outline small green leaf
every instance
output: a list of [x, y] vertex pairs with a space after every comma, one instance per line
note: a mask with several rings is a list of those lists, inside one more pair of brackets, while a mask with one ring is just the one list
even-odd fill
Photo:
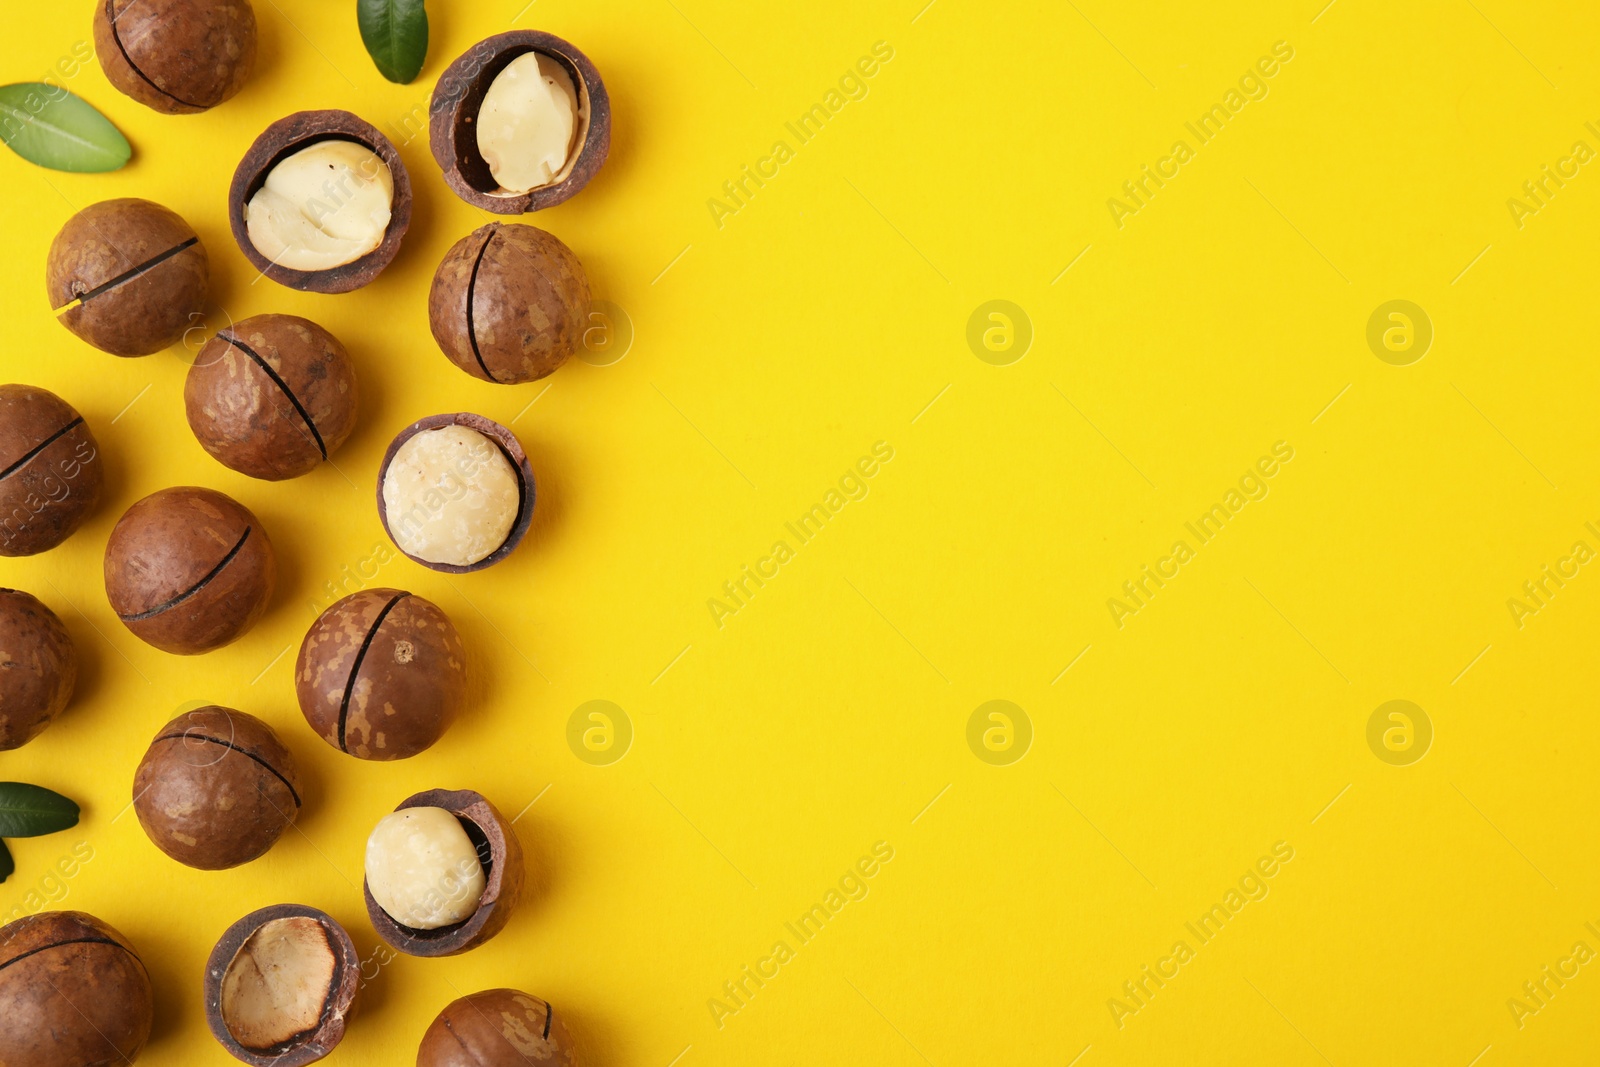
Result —
[[358, 24], [363, 42], [381, 74], [390, 81], [402, 84], [411, 83], [420, 72], [426, 57], [429, 40], [429, 26], [424, 0], [357, 0]]
[[25, 159], [43, 167], [63, 171], [93, 173], [113, 171], [127, 164], [133, 149], [120, 131], [91, 105], [66, 90], [42, 83], [19, 83], [0, 87], [0, 140]]
[[0, 883], [2, 883], [14, 872], [15, 868], [13, 859], [3, 841], [0, 841]]
[[79, 816], [79, 806], [69, 799], [43, 787], [15, 782], [0, 782], [0, 837], [20, 838], [52, 833], [69, 828], [77, 824]]

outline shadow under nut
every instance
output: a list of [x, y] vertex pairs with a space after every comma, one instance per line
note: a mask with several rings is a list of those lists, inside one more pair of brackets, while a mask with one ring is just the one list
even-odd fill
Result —
[[329, 332], [309, 320], [290, 315], [270, 314], [249, 318], [223, 330], [206, 343], [187, 376], [184, 395], [188, 422], [199, 443], [219, 462], [246, 475], [267, 480], [283, 480], [309, 473], [343, 444], [356, 426], [358, 391], [353, 365], [343, 345]]
[[592, 293], [585, 270], [575, 254], [553, 234], [525, 224], [491, 222], [456, 243], [446, 255], [436, 273], [429, 295], [429, 327], [442, 350], [459, 368], [485, 381], [509, 384], [532, 382], [557, 370], [582, 346]]
[[446, 614], [431, 602], [401, 590], [382, 588], [361, 591], [334, 604], [316, 620], [304, 639], [296, 663], [296, 694], [302, 712], [311, 728], [329, 744], [358, 758], [372, 760], [406, 759], [425, 750], [441, 738], [465, 703], [467, 687], [465, 656], [460, 636]]
[[28, 556], [53, 548], [77, 530], [101, 498], [103, 474], [98, 445], [88, 426], [75, 409], [50, 391], [26, 385], [0, 385], [0, 556]]
[[218, 648], [243, 635], [265, 613], [275, 585], [275, 553], [266, 533], [252, 512], [223, 494], [204, 488], [180, 487], [160, 491], [132, 505], [113, 530], [103, 563], [107, 596], [118, 617], [133, 634], [153, 646], [175, 654], [198, 654]]
[[122, 93], [163, 114], [186, 114], [202, 112], [233, 97], [244, 85], [252, 72], [257, 46], [257, 23], [249, 0], [96, 0], [93, 27], [95, 51], [108, 80]]

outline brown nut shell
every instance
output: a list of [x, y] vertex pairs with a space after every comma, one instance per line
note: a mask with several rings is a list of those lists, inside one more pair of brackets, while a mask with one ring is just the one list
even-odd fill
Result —
[[[487, 38], [456, 59], [438, 79], [431, 102], [430, 146], [450, 188], [467, 203], [500, 215], [519, 215], [564, 202], [590, 182], [606, 159], [610, 146], [611, 106], [604, 83], [591, 61], [570, 43], [551, 34], [530, 30], [515, 30]], [[529, 52], [538, 52], [557, 60], [571, 77], [578, 96], [580, 126], [578, 147], [554, 182], [519, 195], [503, 192], [478, 149], [476, 121], [486, 95], [495, 78], [514, 60]]]
[[87, 343], [111, 354], [127, 357], [149, 355], [174, 345], [203, 316], [209, 290], [209, 258], [195, 231], [183, 218], [161, 205], [134, 197], [96, 203], [72, 216], [54, 240], [48, 253], [46, 279], [49, 300], [61, 323]]
[[555, 236], [531, 225], [491, 222], [456, 243], [446, 255], [435, 274], [429, 294], [429, 321], [434, 338], [450, 360], [467, 373], [486, 381], [505, 384], [532, 382], [555, 371], [582, 347], [592, 296], [585, 269], [569, 248]]
[[388, 447], [380, 465], [377, 482], [377, 509], [385, 531], [400, 549], [399, 542], [395, 539], [383, 494], [383, 485], [390, 465], [401, 446], [417, 433], [452, 425], [464, 426], [482, 434], [496, 445], [509, 462], [518, 479], [520, 499], [518, 514], [503, 544], [492, 553], [475, 563], [464, 565], [434, 562], [399, 550], [416, 563], [439, 572], [456, 574], [469, 573], [487, 568], [503, 559], [520, 544], [531, 524], [536, 494], [534, 475], [525, 451], [516, 437], [507, 427], [485, 417], [470, 413], [433, 415], [417, 421], [397, 435]]
[[27, 916], [0, 928], [0, 1062], [11, 1067], [81, 1067], [86, 1064], [131, 1064], [144, 1048], [153, 1024], [152, 988], [146, 969], [129, 941], [107, 924], [81, 911], [54, 911]]
[[[395, 257], [411, 221], [413, 194], [406, 166], [392, 143], [375, 127], [350, 112], [338, 110], [296, 112], [272, 124], [256, 139], [237, 167], [228, 194], [230, 226], [237, 244], [250, 263], [266, 276], [292, 289], [330, 294], [344, 293], [363, 287], [375, 279]], [[248, 233], [246, 208], [275, 166], [285, 158], [314, 144], [326, 140], [343, 140], [360, 144], [378, 155], [389, 168], [393, 183], [391, 217], [383, 239], [376, 249], [349, 263], [322, 271], [306, 271], [280, 266], [257, 250]]]
[[79, 672], [74, 642], [57, 617], [48, 607], [28, 593], [10, 589], [0, 589], [0, 752], [15, 749], [37, 736], [64, 710], [71, 698]]
[[522, 850], [511, 823], [484, 797], [475, 791], [434, 789], [413, 795], [396, 807], [396, 811], [417, 807], [439, 807], [455, 815], [476, 847], [487, 881], [476, 912], [462, 922], [431, 930], [412, 929], [397, 922], [377, 903], [364, 879], [363, 888], [368, 915], [379, 937], [398, 951], [418, 957], [441, 957], [465, 952], [491, 939], [505, 926], [520, 897], [525, 874]]
[[188, 374], [185, 386], [186, 415], [193, 433], [209, 454], [231, 469], [259, 479], [282, 480], [309, 473], [343, 444], [355, 427], [358, 405], [358, 388], [353, 365], [343, 345], [332, 334], [310, 321], [293, 315], [269, 314], [247, 318], [224, 329], [206, 343]]
[[265, 530], [249, 510], [218, 491], [195, 487], [175, 487], [156, 492], [132, 505], [113, 528], [104, 557], [104, 576], [108, 599], [124, 625], [136, 636], [155, 647], [176, 654], [198, 654], [218, 648], [243, 635], [265, 613], [276, 582], [275, 552]]
[[295, 670], [297, 700], [308, 723], [328, 743], [363, 760], [395, 760], [416, 755], [435, 743], [455, 719], [466, 699], [467, 686], [465, 657], [460, 636], [446, 614], [431, 602], [404, 591], [382, 588], [361, 591], [338, 601], [319, 616], [303, 640]]
[[32, 385], [0, 385], [0, 556], [27, 556], [56, 547], [76, 530], [99, 501], [103, 480], [102, 464], [96, 440], [80, 414], [55, 394]]
[[417, 1067], [577, 1067], [576, 1049], [565, 1023], [546, 1001], [515, 989], [501, 988], [480, 991], [453, 1001], [442, 1010], [424, 1034], [418, 1050]]
[[122, 93], [163, 114], [200, 113], [233, 97], [243, 86], [253, 70], [257, 39], [256, 19], [249, 0], [96, 0], [93, 27], [95, 52], [109, 81]]
[[280, 904], [256, 910], [235, 922], [218, 940], [207, 961], [204, 978], [204, 1008], [213, 1037], [234, 1057], [254, 1067], [302, 1067], [328, 1056], [344, 1037], [361, 982], [360, 959], [346, 929], [321, 910], [302, 905]]
[[295, 821], [302, 805], [299, 778], [292, 754], [267, 724], [249, 714], [218, 706], [207, 706], [176, 717], [158, 731], [138, 767], [133, 781], [133, 807], [144, 830], [156, 847], [176, 861], [201, 870], [221, 870], [237, 866], [263, 855]]

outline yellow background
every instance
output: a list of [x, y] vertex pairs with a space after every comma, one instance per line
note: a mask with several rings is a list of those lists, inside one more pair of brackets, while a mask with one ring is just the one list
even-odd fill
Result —
[[[83, 803], [78, 830], [20, 842], [0, 910], [21, 906], [77, 840], [95, 850], [57, 904], [99, 914], [139, 946], [156, 983], [159, 1015], [146, 1062], [227, 1064], [200, 1011], [201, 965], [223, 927], [251, 908], [291, 900], [330, 910], [368, 955], [378, 946], [359, 898], [363, 841], [374, 821], [419, 788], [475, 787], [520, 819], [532, 890], [504, 934], [463, 958], [388, 962], [332, 1063], [406, 1064], [434, 1012], [463, 991], [512, 984], [553, 1000], [593, 1065], [872, 1063], [1569, 1064], [1593, 1062], [1600, 1035], [1600, 965], [1590, 963], [1520, 1029], [1506, 1002], [1600, 927], [1595, 704], [1600, 587], [1593, 563], [1518, 629], [1506, 603], [1600, 521], [1593, 317], [1600, 178], [1591, 162], [1519, 230], [1505, 202], [1600, 126], [1600, 19], [1563, 2], [1306, 0], [1232, 5], [815, 3], [780, 8], [715, 0], [434, 2], [430, 60], [413, 86], [384, 83], [363, 52], [349, 2], [260, 0], [257, 74], [234, 101], [198, 117], [162, 117], [117, 94], [92, 63], [69, 81], [136, 145], [131, 166], [102, 177], [48, 173], [0, 152], [4, 378], [48, 386], [79, 408], [104, 446], [108, 497], [84, 529], [48, 555], [0, 562], [0, 582], [34, 591], [67, 622], [85, 661], [79, 699], [33, 744], [0, 757], [0, 777], [47, 784]], [[589, 189], [530, 220], [566, 240], [637, 330], [626, 358], [513, 388], [478, 382], [448, 364], [427, 332], [426, 286], [448, 247], [487, 218], [448, 192], [421, 136], [400, 146], [416, 190], [415, 220], [397, 262], [372, 286], [347, 296], [305, 295], [256, 278], [227, 232], [225, 191], [236, 161], [266, 124], [297, 109], [344, 107], [396, 133], [452, 57], [512, 25], [555, 31], [584, 49], [605, 76], [616, 114], [611, 158]], [[463, 630], [474, 680], [471, 712], [431, 751], [398, 765], [354, 761], [315, 739], [295, 708], [291, 664], [325, 587], [385, 543], [370, 497], [381, 450], [413, 418], [459, 409], [514, 423], [539, 478], [533, 535], [493, 571], [451, 579], [396, 557], [374, 581], [433, 598]], [[195, 443], [182, 417], [183, 352], [117, 361], [52, 323], [41, 276], [50, 239], [76, 208], [119, 195], [157, 199], [192, 221], [212, 256], [217, 323], [267, 311], [305, 314], [344, 339], [362, 377], [362, 422], [332, 463], [297, 482], [257, 483], [218, 466]], [[255, 509], [278, 547], [283, 581], [271, 613], [242, 641], [198, 660], [170, 657], [132, 639], [107, 608], [99, 570], [108, 530], [132, 501], [170, 484], [211, 485]], [[240, 707], [273, 723], [300, 759], [310, 800], [298, 827], [262, 860], [225, 874], [188, 871], [157, 853], [126, 809], [134, 766], [155, 729], [194, 700]], [[1269, 486], [1120, 630], [1106, 605], [1279, 440], [1295, 449]], [[1281, 40], [1294, 60], [1120, 230], [1106, 205]], [[880, 440], [894, 460], [721, 629], [706, 606]], [[36, 80], [90, 34], [90, 5], [11, 2], [0, 54], [5, 81]], [[1366, 346], [1368, 315], [1397, 297], [1425, 308], [1436, 336], [1421, 362], [1392, 367]], [[1420, 763], [1391, 767], [1367, 748], [1367, 718], [1392, 698], [1424, 708], [1436, 735]], [[623, 707], [636, 735], [620, 763], [591, 767], [567, 747], [567, 717], [595, 698]], [[968, 716], [993, 698], [1024, 708], [1035, 735], [1021, 762], [992, 767], [967, 748]], [[967, 347], [968, 316], [991, 298], [1023, 307], [1035, 336], [1021, 361], [993, 367]], [[880, 840], [895, 856], [809, 945], [784, 930]], [[1281, 840], [1295, 855], [1209, 946], [1184, 931]], [[784, 130], [880, 40], [894, 55], [809, 144]], [[1106, 1003], [1182, 938], [1197, 956], [1120, 1029]], [[783, 138], [795, 156], [719, 229], [706, 202]], [[719, 1029], [707, 1002], [783, 938], [795, 957]]]

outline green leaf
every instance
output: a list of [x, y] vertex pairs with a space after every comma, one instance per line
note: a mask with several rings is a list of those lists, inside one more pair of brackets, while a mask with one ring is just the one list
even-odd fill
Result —
[[10, 854], [3, 841], [0, 841], [0, 883], [2, 883], [14, 872], [15, 868], [13, 859]]
[[133, 150], [121, 132], [91, 105], [62, 88], [41, 83], [19, 83], [0, 87], [0, 140], [28, 161], [51, 169], [74, 172], [95, 173], [117, 170], [129, 161]]
[[429, 25], [424, 0], [357, 0], [359, 28], [363, 42], [381, 74], [389, 81], [404, 84], [412, 82], [420, 72], [426, 57], [429, 40]]
[[0, 837], [31, 837], [67, 829], [77, 824], [79, 816], [79, 806], [66, 797], [38, 786], [13, 782], [0, 782]]

